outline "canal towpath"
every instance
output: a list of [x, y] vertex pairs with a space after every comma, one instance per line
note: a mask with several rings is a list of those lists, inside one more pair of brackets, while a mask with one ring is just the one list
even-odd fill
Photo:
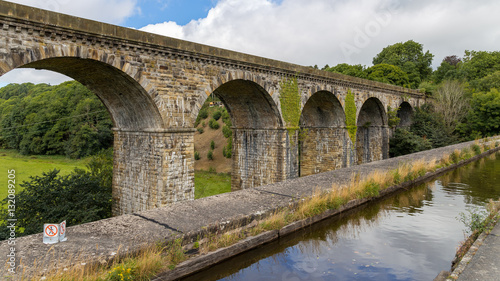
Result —
[[458, 276], [458, 281], [474, 281], [478, 280], [485, 281], [496, 281], [500, 280], [500, 223], [497, 222], [489, 234], [484, 233], [476, 240], [455, 270], [448, 280], [456, 280], [451, 278]]

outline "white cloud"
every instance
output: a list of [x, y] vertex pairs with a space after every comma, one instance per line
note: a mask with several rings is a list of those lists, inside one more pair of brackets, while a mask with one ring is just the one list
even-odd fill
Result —
[[137, 0], [83, 0], [8, 0], [11, 2], [30, 6], [71, 15], [108, 23], [117, 24], [122, 24], [129, 17], [140, 12], [139, 8], [137, 6]]
[[140, 30], [152, 32], [187, 40], [304, 65], [335, 65], [342, 62], [357, 64], [371, 65], [372, 58], [386, 46], [412, 39], [424, 45], [424, 50], [428, 50], [435, 55], [433, 66], [437, 66], [446, 55], [463, 55], [465, 49], [493, 51], [498, 48], [500, 41], [500, 32], [497, 28], [500, 24], [500, 17], [496, 16], [500, 8], [500, 1], [434, 0], [408, 1], [382, 0], [354, 0], [350, 1], [312, 0], [306, 2], [301, 0], [284, 0], [280, 3], [269, 0], [221, 0], [211, 9], [206, 17], [181, 26], [173, 22], [168, 22], [148, 25]]

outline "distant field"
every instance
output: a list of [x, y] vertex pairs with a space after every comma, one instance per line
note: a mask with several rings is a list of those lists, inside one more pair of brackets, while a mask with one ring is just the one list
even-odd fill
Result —
[[[6, 197], [7, 193], [7, 171], [14, 169], [16, 177], [16, 187], [17, 193], [23, 189], [18, 185], [24, 181], [29, 181], [30, 176], [38, 176], [45, 172], [55, 169], [60, 170], [60, 175], [65, 175], [71, 173], [76, 168], [85, 169], [88, 162], [89, 158], [77, 160], [73, 159], [69, 159], [63, 156], [55, 156], [37, 155], [27, 156], [21, 155], [14, 150], [10, 150], [0, 149], [0, 183], [2, 183], [0, 190], [0, 200]], [[213, 173], [205, 171], [195, 171], [195, 199], [231, 191], [231, 175], [224, 173]]]
[[29, 180], [30, 176], [36, 176], [40, 175], [44, 172], [50, 171], [54, 169], [60, 170], [60, 175], [68, 174], [76, 168], [85, 169], [89, 158], [77, 160], [73, 159], [69, 159], [63, 156], [55, 156], [37, 155], [27, 156], [21, 155], [14, 150], [8, 150], [0, 149], [0, 181], [1, 185], [0, 192], [0, 199], [5, 198], [7, 194], [7, 171], [14, 169], [16, 177], [16, 189], [18, 192], [22, 189], [19, 184]]
[[197, 199], [213, 195], [232, 191], [231, 190], [231, 175], [226, 173], [213, 173], [205, 171], [195, 171], [195, 199]]

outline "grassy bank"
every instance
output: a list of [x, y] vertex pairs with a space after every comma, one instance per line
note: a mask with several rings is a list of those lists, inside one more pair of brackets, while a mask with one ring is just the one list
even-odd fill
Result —
[[[37, 176], [45, 172], [55, 169], [61, 170], [60, 175], [65, 175], [71, 173], [75, 168], [86, 169], [85, 165], [87, 164], [89, 158], [81, 159], [71, 159], [58, 155], [51, 156], [45, 155], [38, 155], [26, 156], [20, 154], [14, 150], [10, 150], [0, 149], [0, 178], [7, 179], [7, 171], [14, 169], [16, 177], [16, 186], [18, 193], [21, 189], [19, 184], [25, 181], [29, 181], [30, 176]], [[0, 199], [6, 198], [7, 193], [7, 189], [3, 187], [0, 191]]]

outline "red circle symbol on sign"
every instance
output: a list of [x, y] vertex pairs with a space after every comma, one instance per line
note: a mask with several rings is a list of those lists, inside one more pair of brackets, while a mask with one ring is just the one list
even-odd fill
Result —
[[56, 235], [57, 235], [58, 232], [57, 227], [56, 225], [48, 225], [45, 229], [45, 234], [50, 237], [52, 237]]
[[64, 222], [60, 224], [60, 233], [61, 235], [65, 233], [66, 223]]

